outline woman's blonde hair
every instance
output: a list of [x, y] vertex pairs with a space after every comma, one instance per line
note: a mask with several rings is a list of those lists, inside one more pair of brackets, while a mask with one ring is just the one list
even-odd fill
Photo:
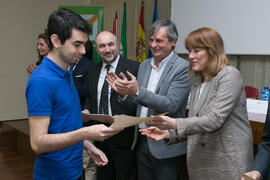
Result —
[[[189, 51], [196, 48], [201, 48], [206, 50], [208, 54], [209, 57], [207, 66], [205, 67], [204, 74], [205, 81], [208, 81], [218, 74], [218, 73], [224, 66], [229, 65], [229, 62], [225, 54], [223, 40], [219, 33], [214, 29], [206, 27], [204, 27], [193, 31], [186, 37], [185, 42], [185, 48]], [[201, 73], [192, 71], [190, 63], [189, 70], [189, 76], [197, 75], [201, 75]]]

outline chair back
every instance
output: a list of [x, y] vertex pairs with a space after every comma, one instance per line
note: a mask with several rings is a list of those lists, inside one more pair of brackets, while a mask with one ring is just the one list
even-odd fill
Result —
[[245, 86], [246, 99], [247, 98], [252, 98], [257, 99], [259, 94], [259, 92], [257, 88], [250, 86]]

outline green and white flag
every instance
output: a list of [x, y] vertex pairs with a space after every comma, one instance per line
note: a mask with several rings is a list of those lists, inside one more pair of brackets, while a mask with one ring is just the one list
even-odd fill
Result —
[[127, 58], [127, 50], [126, 35], [126, 2], [124, 2], [124, 8], [122, 22], [121, 38], [121, 48], [120, 46], [122, 56], [125, 58]]

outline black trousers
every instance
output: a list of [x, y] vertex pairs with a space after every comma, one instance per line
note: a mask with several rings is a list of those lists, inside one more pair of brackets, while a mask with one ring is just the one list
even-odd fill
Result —
[[109, 161], [107, 165], [102, 167], [98, 167], [97, 170], [97, 179], [100, 180], [137, 180], [137, 172], [136, 155], [134, 150], [132, 151], [130, 147], [132, 146], [121, 146], [121, 142], [114, 142], [109, 140], [111, 139], [109, 139], [102, 142], [96, 142], [95, 145], [105, 153]]
[[154, 157], [153, 156], [149, 150], [148, 144], [147, 143], [147, 139], [145, 136], [139, 135], [137, 146], [137, 150], [136, 154], [138, 166], [138, 169], [140, 180], [179, 180], [180, 168], [180, 157], [181, 156], [177, 157], [162, 159], [158, 159]]

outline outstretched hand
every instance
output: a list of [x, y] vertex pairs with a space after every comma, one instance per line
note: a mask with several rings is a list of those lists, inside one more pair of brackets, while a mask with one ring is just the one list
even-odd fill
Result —
[[167, 116], [161, 116], [159, 117], [158, 117], [152, 120], [145, 123], [148, 126], [155, 126], [162, 130], [175, 129], [176, 129], [176, 120], [173, 118], [171, 118]]
[[[249, 177], [253, 178], [255, 180], [260, 180], [261, 178], [261, 173], [259, 171], [253, 170], [255, 171], [251, 171], [247, 173], [244, 174], [247, 175]], [[241, 179], [242, 180], [246, 180], [243, 176]]]
[[155, 127], [150, 127], [145, 129], [141, 129], [138, 131], [140, 131], [142, 135], [146, 136], [151, 139], [155, 141], [160, 141], [165, 139], [169, 139], [170, 137], [169, 131], [167, 130], [160, 130], [159, 128]]
[[103, 141], [122, 131], [124, 129], [117, 129], [109, 127], [106, 126], [102, 124], [97, 124], [99, 125], [94, 125], [86, 127], [85, 127], [88, 133], [87, 135], [87, 139], [90, 139], [98, 141]]

